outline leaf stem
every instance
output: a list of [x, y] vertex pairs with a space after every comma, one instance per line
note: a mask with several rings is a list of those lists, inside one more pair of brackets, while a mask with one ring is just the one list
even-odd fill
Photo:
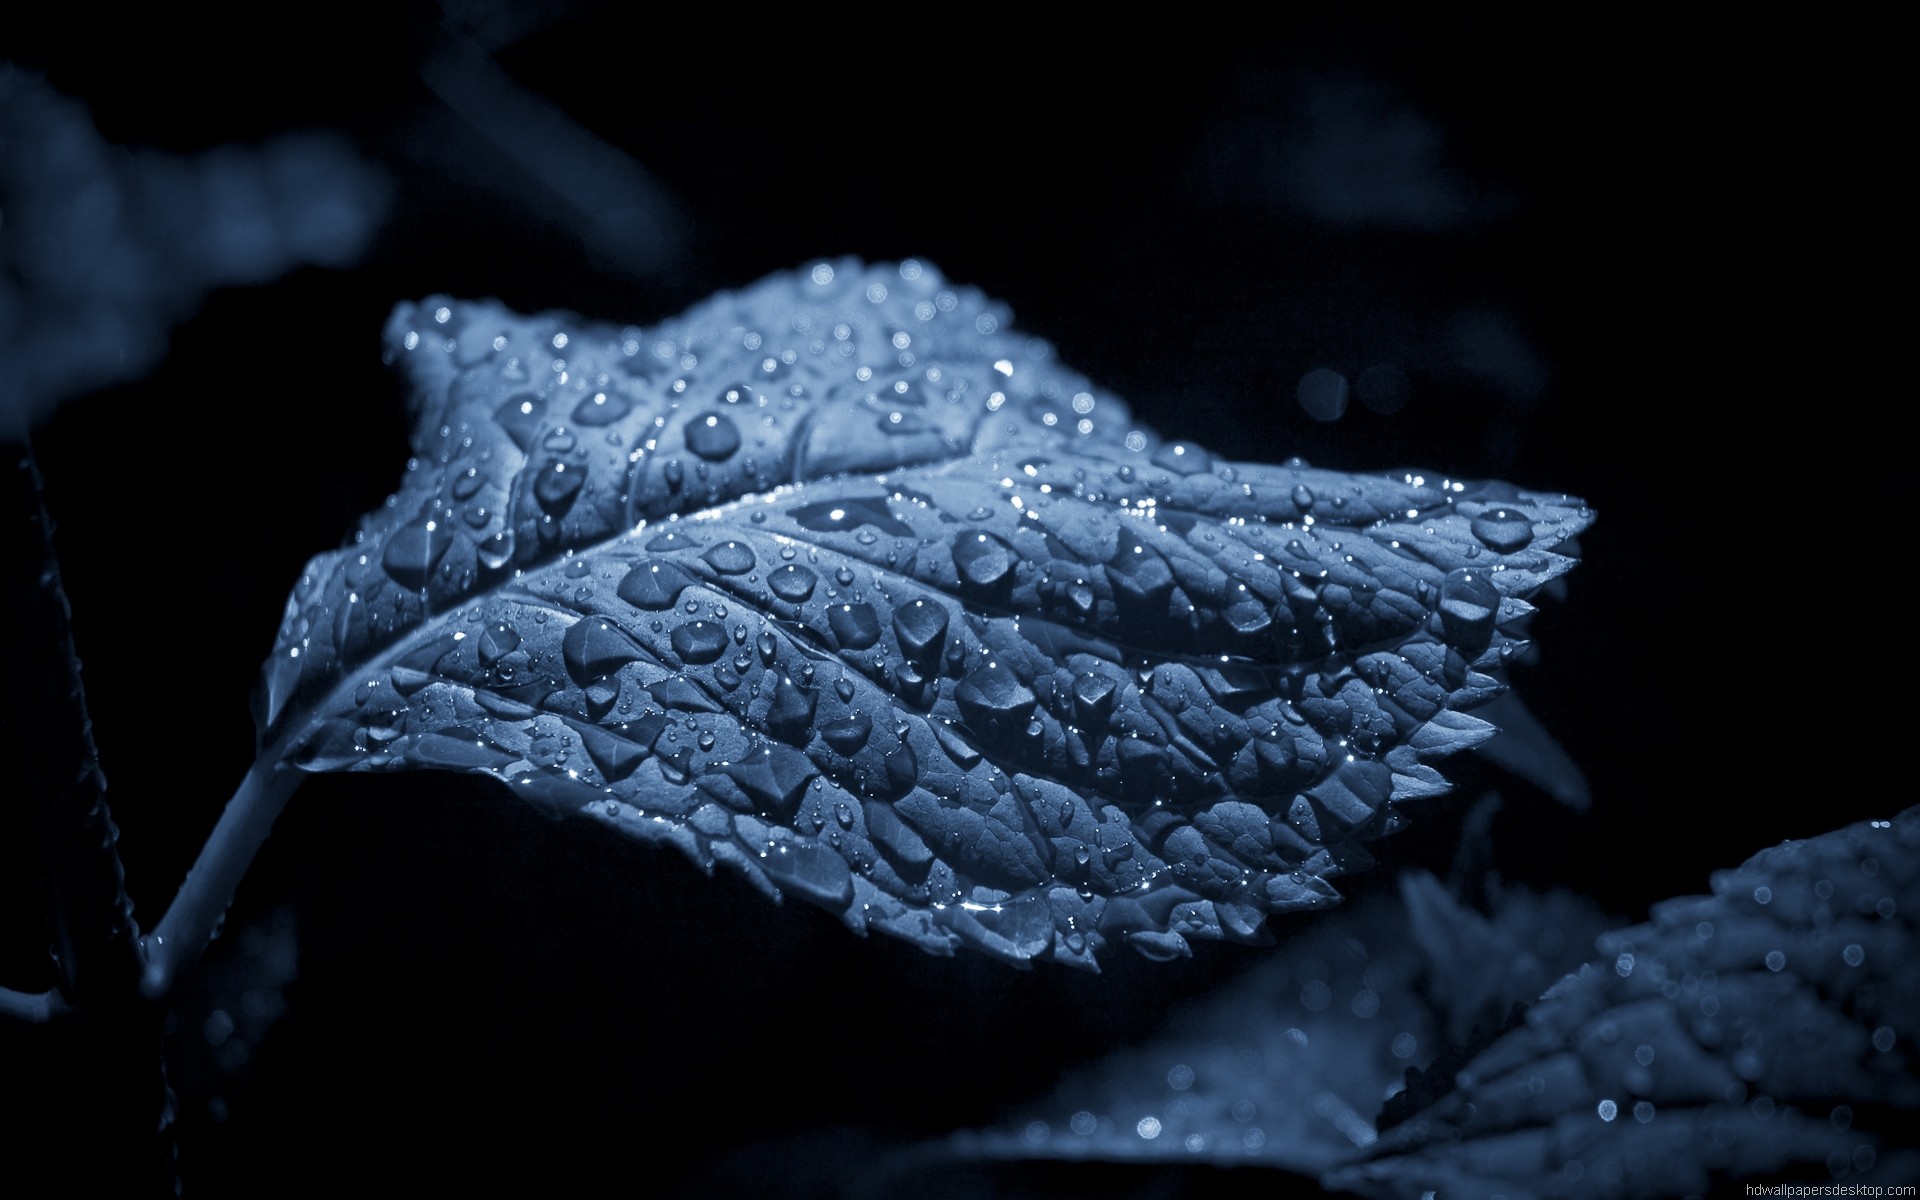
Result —
[[215, 937], [244, 874], [271, 832], [272, 825], [301, 781], [302, 773], [281, 764], [280, 746], [265, 747], [231, 798], [169, 909], [146, 942], [148, 965], [142, 992], [157, 1000], [168, 995], [180, 970], [195, 961]]

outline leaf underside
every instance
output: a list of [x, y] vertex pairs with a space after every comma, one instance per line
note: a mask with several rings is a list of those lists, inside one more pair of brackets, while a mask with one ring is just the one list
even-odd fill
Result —
[[733, 869], [771, 895], [792, 894], [941, 954], [966, 945], [1021, 965], [1041, 956], [1092, 968], [1102, 947], [1122, 941], [1155, 958], [1187, 953], [1189, 937], [1262, 941], [1266, 915], [1335, 903], [1327, 877], [1368, 862], [1362, 843], [1400, 824], [1393, 803], [1446, 790], [1430, 761], [1487, 738], [1493, 727], [1461, 711], [1495, 695], [1530, 593], [1574, 564], [1559, 548], [1591, 520], [1578, 499], [1413, 472], [1367, 475], [1225, 461], [1137, 426], [1122, 402], [1060, 364], [1045, 343], [1010, 331], [1006, 309], [914, 262], [884, 267], [841, 261], [773, 277], [647, 331], [439, 298], [395, 310], [386, 344], [414, 388], [413, 456], [399, 491], [340, 551], [313, 559], [293, 595], [262, 688], [262, 739], [306, 771], [444, 768], [490, 774], [532, 799]]

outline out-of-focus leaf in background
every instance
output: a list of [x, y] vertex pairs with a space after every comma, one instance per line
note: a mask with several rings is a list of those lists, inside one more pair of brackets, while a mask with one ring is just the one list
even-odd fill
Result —
[[0, 435], [26, 430], [64, 397], [138, 377], [162, 358], [172, 325], [192, 315], [212, 288], [261, 284], [302, 265], [343, 268], [367, 248], [390, 196], [384, 175], [340, 136], [286, 133], [253, 147], [226, 145], [191, 157], [112, 146], [96, 130], [83, 104], [59, 94], [41, 79], [0, 59], [0, 364]]

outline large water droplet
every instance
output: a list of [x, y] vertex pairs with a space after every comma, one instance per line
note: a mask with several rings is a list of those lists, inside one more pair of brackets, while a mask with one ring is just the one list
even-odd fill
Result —
[[865, 713], [855, 712], [841, 719], [827, 723], [821, 727], [820, 733], [824, 741], [837, 752], [845, 756], [851, 756], [865, 745], [871, 733], [871, 720]]
[[991, 533], [972, 531], [959, 535], [952, 544], [952, 554], [962, 587], [975, 592], [992, 592], [1000, 590], [1009, 580], [1018, 556], [1005, 541]]
[[564, 516], [572, 507], [585, 481], [585, 472], [580, 466], [562, 462], [554, 462], [539, 471], [534, 484], [534, 493], [542, 509], [548, 514], [556, 518]]
[[798, 564], [789, 563], [778, 568], [768, 574], [768, 586], [776, 596], [791, 603], [802, 603], [811, 596], [817, 583], [817, 575], [808, 567]]
[[514, 537], [510, 530], [501, 530], [479, 544], [476, 550], [477, 557], [482, 566], [489, 570], [500, 570], [513, 560], [515, 546]]
[[688, 421], [684, 429], [686, 445], [691, 452], [708, 461], [721, 461], [731, 456], [741, 446], [741, 435], [735, 423], [724, 414], [709, 414], [695, 417]]
[[1516, 509], [1488, 509], [1471, 521], [1470, 528], [1473, 535], [1487, 547], [1499, 553], [1513, 553], [1526, 547], [1532, 541], [1532, 527], [1527, 517]]
[[862, 525], [869, 525], [883, 533], [905, 537], [914, 536], [912, 527], [892, 514], [884, 496], [826, 500], [800, 505], [789, 510], [788, 517], [803, 527], [818, 532], [833, 532], [850, 531]]
[[789, 675], [783, 674], [777, 683], [766, 720], [768, 731], [780, 739], [797, 744], [804, 744], [812, 732], [816, 695], [811, 689], [804, 687]]
[[583, 398], [572, 412], [572, 420], [577, 425], [596, 428], [614, 423], [626, 415], [631, 407], [629, 401], [617, 394], [601, 391]]
[[1098, 732], [1104, 729], [1113, 709], [1118, 689], [1116, 681], [1105, 674], [1089, 673], [1076, 678], [1073, 687], [1073, 700], [1076, 722], [1088, 731]]
[[719, 622], [697, 620], [678, 624], [669, 637], [675, 652], [686, 664], [699, 665], [716, 661], [726, 649], [728, 639], [724, 628]]
[[490, 667], [517, 648], [520, 642], [519, 634], [511, 627], [503, 623], [495, 623], [484, 631], [479, 639], [478, 652], [482, 664]]
[[382, 564], [388, 575], [403, 587], [416, 590], [424, 587], [454, 539], [452, 533], [441, 523], [430, 520], [403, 527], [389, 538], [382, 555]]
[[664, 610], [672, 607], [683, 590], [695, 582], [687, 571], [671, 561], [650, 560], [640, 562], [630, 569], [617, 588], [619, 598], [637, 608], [649, 610]]
[[575, 622], [568, 630], [563, 640], [563, 658], [569, 674], [577, 683], [585, 684], [614, 672], [627, 663], [642, 658], [641, 654], [624, 632], [610, 622], [598, 617], [585, 617]]
[[895, 609], [893, 622], [896, 635], [905, 654], [919, 664], [929, 667], [936, 660], [945, 638], [949, 620], [948, 610], [942, 604], [916, 599]]
[[752, 570], [756, 564], [756, 556], [750, 546], [738, 541], [731, 540], [715, 544], [701, 556], [716, 572], [726, 575], [744, 574]]
[[1471, 649], [1483, 648], [1489, 643], [1501, 598], [1485, 571], [1457, 567], [1446, 576], [1441, 586], [1439, 609], [1449, 641]]
[[1203, 472], [1209, 469], [1212, 460], [1206, 450], [1195, 443], [1187, 442], [1167, 442], [1157, 448], [1150, 459], [1154, 464], [1183, 476]]
[[1032, 714], [1036, 701], [1036, 695], [1008, 668], [990, 663], [968, 674], [955, 688], [954, 696], [971, 726], [982, 733], [996, 720], [1009, 728], [1022, 728]]
[[870, 605], [863, 603], [830, 605], [828, 612], [829, 626], [842, 649], [858, 650], [870, 647], [878, 640], [880, 633], [878, 618]]
[[522, 452], [529, 450], [540, 429], [545, 402], [533, 393], [520, 393], [509, 398], [496, 409], [493, 417]]

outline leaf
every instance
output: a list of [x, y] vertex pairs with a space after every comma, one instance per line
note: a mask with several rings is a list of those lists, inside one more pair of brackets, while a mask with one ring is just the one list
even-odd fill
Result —
[[[1085, 1159], [1262, 1166], [1315, 1176], [1349, 1162], [1377, 1140], [1376, 1115], [1409, 1063], [1430, 1061], [1447, 1044], [1450, 1028], [1479, 1011], [1479, 998], [1448, 995], [1459, 988], [1434, 979], [1443, 967], [1467, 973], [1479, 966], [1502, 1003], [1531, 998], [1582, 955], [1601, 926], [1597, 910], [1570, 895], [1500, 890], [1490, 919], [1449, 899], [1431, 876], [1416, 873], [1398, 895], [1377, 895], [1319, 923], [1190, 1011], [1177, 1014], [1150, 1044], [1115, 1054], [1063, 1083], [1054, 1095], [1005, 1128], [959, 1135], [950, 1153], [960, 1159]], [[1454, 962], [1464, 944], [1489, 955], [1471, 962]]]
[[1435, 1102], [1398, 1114], [1364, 1160], [1330, 1173], [1327, 1185], [1372, 1196], [1413, 1197], [1424, 1194], [1641, 1197], [1708, 1193], [1715, 1183], [1737, 1178], [1852, 1180], [1911, 1167], [1880, 1160], [1910, 1141], [1920, 1090], [1913, 1046], [1920, 1019], [1920, 972], [1907, 915], [1920, 909], [1920, 807], [1889, 821], [1866, 822], [1807, 841], [1783, 843], [1713, 877], [1713, 895], [1657, 904], [1651, 922], [1601, 937], [1601, 957], [1547, 991], [1522, 1024], [1470, 1058]]
[[400, 491], [339, 551], [313, 560], [291, 599], [262, 693], [262, 738], [306, 771], [444, 768], [494, 775], [525, 797], [738, 872], [770, 895], [792, 894], [941, 954], [966, 945], [1018, 964], [1045, 956], [1087, 968], [1114, 941], [1159, 958], [1188, 952], [1189, 937], [1263, 940], [1266, 915], [1334, 903], [1327, 877], [1368, 861], [1361, 843], [1402, 823], [1393, 803], [1445, 790], [1430, 761], [1485, 739], [1493, 727], [1459, 711], [1493, 696], [1528, 594], [1573, 565], [1556, 550], [1591, 520], [1579, 500], [1408, 472], [1372, 476], [1226, 461], [1135, 426], [1122, 403], [1055, 361], [1046, 344], [1012, 332], [1005, 309], [913, 262], [883, 269], [844, 261], [766, 280], [647, 331], [440, 299], [395, 311], [387, 349], [414, 386], [413, 455]]

